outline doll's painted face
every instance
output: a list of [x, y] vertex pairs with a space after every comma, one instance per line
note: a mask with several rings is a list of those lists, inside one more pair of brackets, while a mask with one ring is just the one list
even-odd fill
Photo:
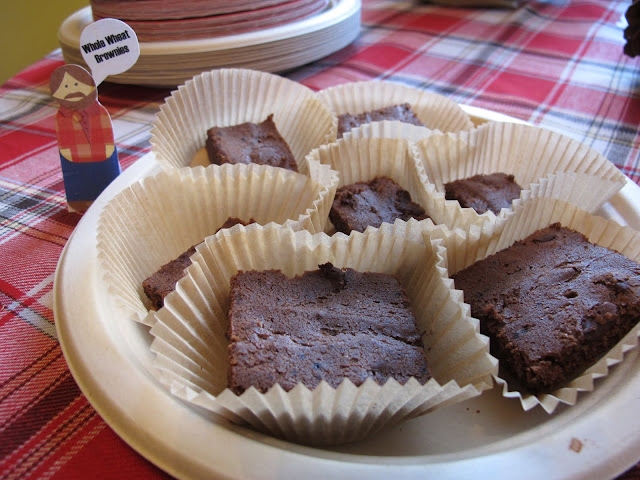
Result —
[[83, 110], [96, 100], [97, 96], [97, 91], [92, 78], [85, 70], [78, 66], [72, 65], [64, 65], [55, 70], [51, 78], [50, 85], [51, 92], [54, 98], [63, 106], [72, 110]]

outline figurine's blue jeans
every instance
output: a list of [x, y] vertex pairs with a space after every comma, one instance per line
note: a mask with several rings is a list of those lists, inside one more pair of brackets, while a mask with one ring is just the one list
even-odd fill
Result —
[[118, 153], [116, 148], [110, 158], [99, 162], [88, 162], [82, 163], [69, 161], [61, 155], [60, 156], [64, 183], [66, 193], [67, 201], [91, 201], [96, 199], [99, 195], [121, 172], [120, 165], [118, 159]]

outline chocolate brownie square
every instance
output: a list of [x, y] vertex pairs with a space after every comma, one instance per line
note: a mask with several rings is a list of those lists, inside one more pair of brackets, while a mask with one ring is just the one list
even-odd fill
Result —
[[264, 393], [277, 383], [287, 392], [301, 382], [309, 388], [315, 388], [322, 380], [336, 388], [346, 377], [358, 386], [370, 378], [382, 385], [391, 377], [403, 385], [411, 376], [424, 384], [430, 377], [421, 337], [407, 295], [395, 276], [379, 273], [362, 273], [349, 269], [339, 269], [325, 263], [317, 269], [289, 279], [280, 270], [238, 272], [231, 280], [229, 318], [229, 356], [228, 387], [238, 395], [252, 386]]
[[562, 387], [594, 363], [626, 335], [640, 319], [640, 265], [619, 253], [591, 243], [581, 234], [554, 223], [510, 247], [484, 259], [453, 275], [456, 288], [464, 291], [464, 301], [471, 305], [471, 314], [480, 320], [481, 332], [490, 337], [490, 352], [500, 360], [501, 369], [514, 377], [520, 390], [534, 394], [548, 393]]
[[627, 25], [623, 33], [624, 40], [626, 41], [623, 50], [626, 55], [633, 58], [640, 55], [640, 2], [633, 0], [625, 12], [625, 18], [627, 22]]
[[271, 113], [263, 122], [258, 124], [250, 122], [228, 127], [212, 127], [207, 132], [206, 149], [211, 163], [221, 165], [226, 163], [235, 164], [245, 164], [254, 163], [279, 167], [298, 172], [297, 165], [294, 157], [288, 145], [277, 129]]
[[[157, 310], [163, 307], [165, 297], [174, 290], [178, 280], [184, 276], [185, 269], [192, 263], [190, 257], [195, 253], [196, 249], [194, 245], [173, 260], [163, 265], [154, 273], [145, 279], [142, 284], [144, 292], [151, 302], [152, 306]], [[237, 224], [248, 225], [238, 218], [229, 217], [225, 222], [218, 230], [229, 228]], [[248, 223], [254, 223], [253, 218]]]
[[412, 218], [419, 220], [429, 218], [422, 207], [411, 199], [410, 194], [393, 180], [387, 177], [379, 176], [367, 182], [358, 182], [338, 188], [330, 212], [329, 217], [337, 231], [348, 234], [353, 230], [363, 232], [369, 226], [378, 227], [384, 222], [392, 223], [398, 218], [406, 221]]
[[385, 107], [378, 109], [357, 114], [344, 113], [338, 116], [338, 130], [337, 137], [342, 138], [343, 134], [352, 130], [352, 129], [361, 125], [377, 121], [390, 120], [395, 120], [419, 126], [425, 126], [415, 114], [411, 106], [407, 102], [402, 104]]
[[520, 197], [521, 187], [516, 183], [513, 175], [502, 173], [494, 173], [492, 174], [480, 174], [465, 179], [461, 179], [445, 184], [445, 198], [448, 200], [457, 200], [463, 208], [473, 208], [478, 214], [482, 214], [489, 210], [498, 215], [502, 208], [510, 208], [513, 200]]

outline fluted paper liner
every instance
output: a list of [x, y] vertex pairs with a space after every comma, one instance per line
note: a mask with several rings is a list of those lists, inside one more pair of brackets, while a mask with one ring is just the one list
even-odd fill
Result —
[[190, 165], [197, 152], [205, 146], [207, 129], [215, 126], [224, 127], [248, 122], [259, 123], [265, 120], [270, 114], [274, 114], [274, 122], [279, 132], [288, 144], [297, 162], [301, 161], [309, 151], [334, 137], [338, 119], [315, 97], [313, 91], [294, 81], [269, 73], [245, 69], [218, 69], [198, 75], [179, 87], [161, 107], [151, 129], [151, 148], [159, 162], [166, 168], [177, 168]]
[[[529, 199], [515, 206], [513, 215], [503, 221], [493, 224], [487, 224], [482, 231], [476, 230], [470, 233], [459, 230], [449, 233], [442, 231], [445, 235], [445, 246], [447, 254], [447, 266], [451, 275], [527, 237], [536, 231], [557, 222], [563, 226], [584, 234], [590, 242], [616, 251], [635, 261], [640, 263], [640, 233], [630, 228], [591, 214], [565, 201], [543, 197]], [[640, 324], [637, 324], [616, 346], [583, 373], [563, 387], [549, 394], [532, 395], [513, 390], [504, 378], [496, 375], [496, 381], [501, 387], [505, 397], [518, 399], [524, 410], [529, 410], [539, 405], [548, 413], [553, 413], [559, 403], [575, 406], [579, 392], [590, 392], [596, 387], [594, 381], [608, 375], [609, 368], [622, 361], [625, 353], [638, 346], [638, 338], [640, 334]]]
[[[407, 222], [399, 219], [395, 223], [408, 223], [409, 228], [426, 229], [431, 228], [434, 224], [445, 225], [449, 228], [467, 228], [471, 225], [481, 226], [486, 221], [486, 217], [481, 217], [467, 209], [460, 209], [456, 202], [444, 202], [443, 196], [438, 193], [434, 185], [429, 183], [421, 163], [417, 157], [412, 143], [404, 138], [379, 138], [375, 137], [359, 138], [352, 137], [341, 139], [313, 150], [307, 157], [307, 161], [329, 165], [340, 174], [339, 187], [361, 181], [368, 181], [377, 176], [388, 176], [409, 192], [412, 200], [422, 206], [430, 219], [418, 221], [411, 219]], [[329, 223], [327, 233], [331, 232]]]
[[511, 8], [515, 8], [522, 4], [523, 0], [431, 0], [432, 3], [452, 7], [470, 7], [481, 8], [488, 7]]
[[112, 295], [112, 305], [128, 318], [148, 324], [153, 322], [153, 316], [149, 314], [150, 304], [142, 289], [143, 280], [192, 246], [201, 242], [208, 236], [216, 232], [229, 217], [239, 218], [246, 222], [252, 218], [263, 225], [272, 222], [286, 225], [295, 230], [307, 229], [313, 233], [323, 231], [337, 184], [337, 174], [328, 167], [316, 163], [309, 165], [309, 176], [274, 167], [258, 165], [227, 165], [167, 170], [143, 179], [120, 192], [105, 207], [100, 217], [97, 231], [99, 264], [107, 287]]
[[[570, 183], [563, 186], [561, 181], [556, 180], [555, 189], [546, 189], [545, 195], [574, 203], [589, 212], [594, 212], [625, 185], [625, 177], [614, 164], [594, 150], [568, 137], [541, 128], [515, 123], [489, 122], [474, 130], [449, 134], [435, 134], [415, 143], [417, 155], [427, 176], [425, 182], [434, 184], [441, 208], [445, 208], [445, 203], [452, 203], [460, 210], [470, 210], [469, 215], [492, 221], [509, 214], [512, 209], [503, 209], [497, 216], [491, 211], [478, 215], [472, 208], [462, 209], [457, 201], [444, 199], [444, 185], [449, 182], [470, 177], [477, 174], [487, 174], [500, 172], [514, 175], [517, 183], [526, 191], [520, 198], [542, 195], [540, 187], [535, 186], [551, 175], [562, 176], [568, 174], [578, 175], [571, 178]], [[564, 180], [569, 180], [571, 176], [565, 176]]]
[[322, 90], [317, 93], [318, 98], [332, 111], [337, 115], [348, 113], [357, 114], [366, 112], [385, 107], [406, 103], [410, 104], [415, 114], [426, 128], [446, 132], [454, 132], [472, 129], [474, 125], [470, 118], [457, 103], [441, 95], [400, 84], [382, 81], [365, 81], [348, 83]]
[[[151, 348], [156, 354], [156, 377], [175, 395], [230, 420], [287, 440], [315, 445], [331, 445], [359, 440], [383, 427], [477, 395], [492, 385], [492, 374], [497, 373], [497, 361], [489, 355], [487, 338], [479, 334], [477, 321], [470, 317], [459, 292], [453, 291], [443, 265], [443, 251], [438, 239], [434, 244], [422, 241], [420, 232], [405, 236], [375, 231], [330, 237], [323, 233], [313, 234], [271, 224], [252, 228], [239, 226], [209, 237], [199, 246], [185, 277], [179, 281], [176, 290], [166, 297], [165, 306], [156, 313], [157, 321], [151, 329], [154, 339]], [[230, 278], [238, 271], [280, 269], [289, 277], [311, 270], [326, 262], [364, 272], [382, 272], [397, 275], [411, 299], [419, 330], [424, 332], [425, 350], [434, 378], [422, 386], [413, 378], [403, 386], [391, 379], [383, 387], [370, 380], [358, 388], [347, 379], [336, 389], [324, 383], [311, 391], [301, 384], [287, 393], [278, 385], [263, 394], [252, 388], [238, 396], [227, 389], [227, 316]]]
[[383, 120], [366, 124], [360, 125], [345, 133], [342, 138], [346, 139], [355, 138], [403, 138], [414, 142], [428, 137], [434, 134], [443, 133], [438, 130], [434, 130], [424, 127], [398, 121]]

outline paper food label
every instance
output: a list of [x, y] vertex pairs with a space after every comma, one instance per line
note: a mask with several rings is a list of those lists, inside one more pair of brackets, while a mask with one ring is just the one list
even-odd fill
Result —
[[107, 76], [114, 75], [124, 72], [135, 64], [140, 54], [140, 49], [137, 36], [132, 28], [125, 23], [116, 19], [108, 18], [99, 20], [89, 25], [82, 31], [80, 39], [80, 49], [82, 57], [91, 70], [96, 86], [100, 84]]

